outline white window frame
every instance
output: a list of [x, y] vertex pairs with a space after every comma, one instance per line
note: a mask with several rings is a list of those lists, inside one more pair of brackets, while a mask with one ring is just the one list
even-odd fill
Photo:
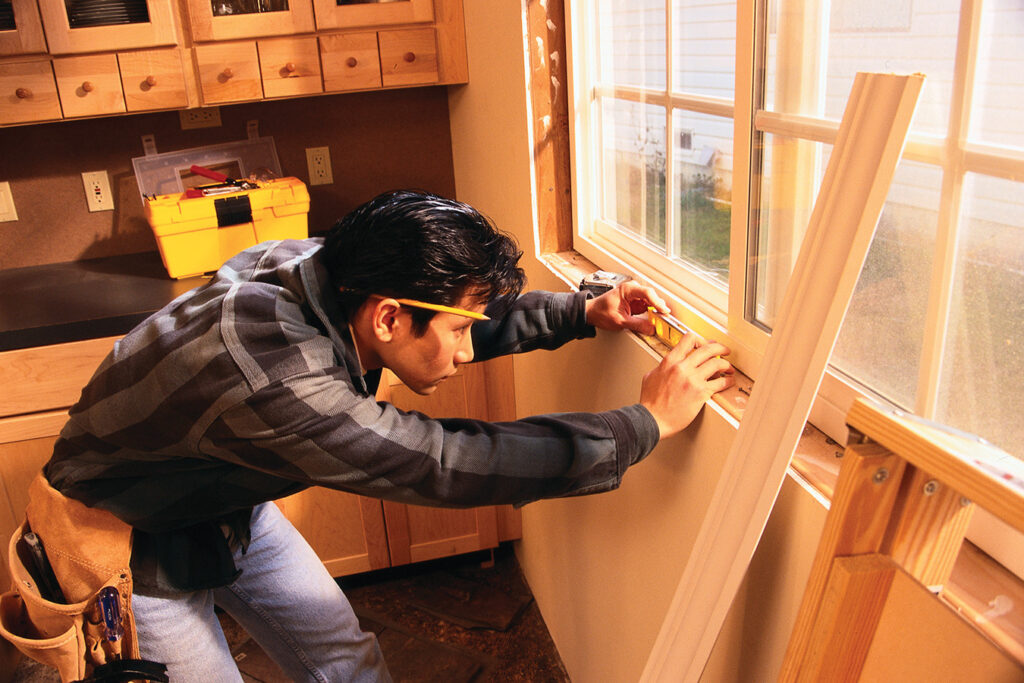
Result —
[[[625, 272], [652, 284], [668, 295], [674, 315], [701, 335], [721, 340], [734, 350], [730, 360], [747, 375], [756, 381], [770, 334], [746, 318], [747, 292], [752, 275], [748, 255], [752, 140], [754, 131], [832, 144], [838, 130], [838, 120], [785, 114], [753, 108], [755, 83], [760, 65], [754, 50], [765, 0], [737, 0], [735, 100], [673, 92], [672, 0], [666, 0], [666, 81], [664, 89], [625, 87], [597, 82], [597, 41], [584, 36], [596, 35], [594, 2], [567, 0], [572, 168], [574, 222], [577, 228], [573, 248], [603, 268]], [[633, 102], [659, 105], [665, 108], [666, 171], [666, 232], [670, 237], [674, 221], [674, 108], [734, 119], [730, 266], [727, 292], [699, 271], [647, 249], [620, 229], [596, 217], [600, 189], [592, 179], [600, 178], [600, 160], [592, 150], [598, 148], [599, 108], [588, 104], [609, 96]], [[1024, 151], [966, 142], [974, 71], [978, 55], [982, 0], [962, 0], [951, 102], [961, 103], [952, 108], [946, 136], [911, 134], [903, 155], [908, 160], [938, 166], [943, 172], [942, 198], [915, 405], [907, 407], [929, 420], [936, 415], [946, 330], [950, 312], [962, 185], [967, 172], [1015, 180], [1024, 177]], [[855, 397], [873, 394], [832, 368], [822, 382], [810, 421], [831, 437], [844, 443], [847, 431], [844, 419]], [[777, 40], [805, 53], [808, 40], [827, 40], [827, 33], [819, 30], [823, 3], [803, 3], [804, 22], [793, 22], [802, 35]], [[985, 544], [991, 554], [1024, 577], [1024, 552], [1014, 550], [1012, 558]], [[814, 82], [821, 64], [806, 64], [800, 78]], [[802, 91], [795, 96], [817, 97], [817, 93]], [[673, 240], [668, 236], [666, 246], [671, 251]]]

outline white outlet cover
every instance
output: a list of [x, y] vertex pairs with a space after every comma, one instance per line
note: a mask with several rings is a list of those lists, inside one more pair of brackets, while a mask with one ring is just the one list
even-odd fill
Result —
[[108, 175], [106, 171], [96, 171], [94, 172], [83, 172], [82, 175], [88, 208], [90, 212], [114, 210], [114, 201], [110, 186]]

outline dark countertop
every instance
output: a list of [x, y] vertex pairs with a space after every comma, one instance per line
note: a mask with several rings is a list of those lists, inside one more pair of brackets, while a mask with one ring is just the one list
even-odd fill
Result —
[[200, 276], [175, 281], [168, 276], [158, 253], [148, 252], [128, 255], [38, 266], [0, 270], [0, 351], [39, 346], [123, 334], [177, 296], [204, 283], [208, 279]]

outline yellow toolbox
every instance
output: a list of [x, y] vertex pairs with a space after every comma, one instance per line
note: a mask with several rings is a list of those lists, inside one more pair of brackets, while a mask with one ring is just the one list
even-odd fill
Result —
[[301, 239], [308, 236], [309, 193], [304, 183], [292, 176], [253, 183], [240, 183], [238, 187], [191, 188], [185, 192], [148, 197], [145, 202], [145, 215], [155, 235], [165, 268], [171, 277], [179, 279], [217, 270], [223, 263], [242, 250], [264, 241], [286, 239]]

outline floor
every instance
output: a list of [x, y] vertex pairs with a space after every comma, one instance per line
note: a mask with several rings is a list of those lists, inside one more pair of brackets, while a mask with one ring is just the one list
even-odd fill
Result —
[[[512, 681], [561, 683], [570, 681], [509, 546], [502, 546], [495, 550], [338, 579], [365, 629], [376, 633], [395, 683], [490, 683]], [[221, 620], [242, 676], [247, 683], [282, 683], [288, 680], [238, 625], [222, 613]], [[56, 673], [24, 658], [14, 676], [13, 683], [60, 683]]]

